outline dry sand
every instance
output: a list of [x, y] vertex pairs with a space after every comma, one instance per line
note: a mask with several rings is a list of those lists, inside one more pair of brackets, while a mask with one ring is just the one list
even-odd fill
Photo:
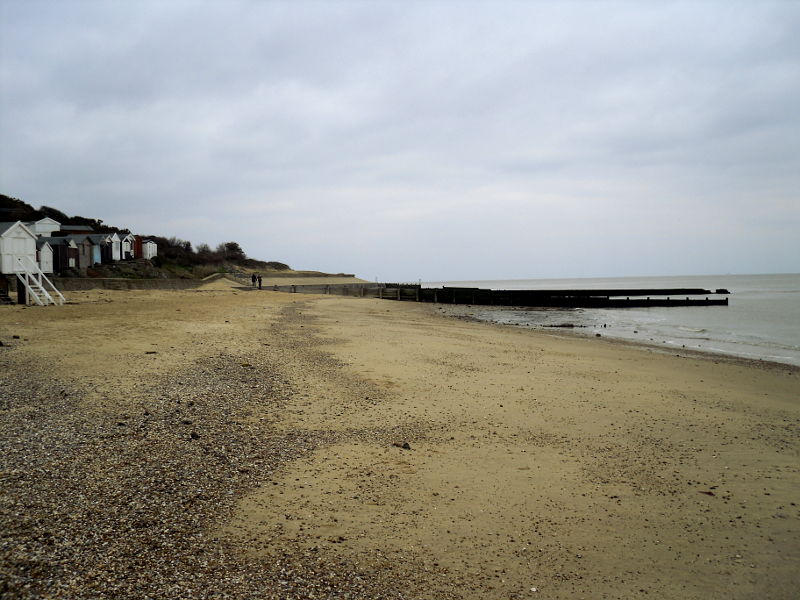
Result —
[[[104, 597], [141, 597], [149, 589], [173, 590], [160, 597], [237, 597], [574, 598], [795, 598], [800, 587], [800, 439], [800, 376], [795, 368], [669, 355], [644, 348], [446, 318], [434, 305], [238, 290], [220, 280], [192, 291], [72, 292], [73, 305], [47, 308], [0, 307], [0, 372], [11, 395], [3, 401], [2, 439], [11, 449], [1, 467], [4, 590], [10, 597]], [[37, 437], [49, 439], [47, 452], [70, 462], [72, 475], [127, 488], [103, 539], [83, 534], [95, 525], [84, 503], [109, 496], [108, 486], [93, 487], [79, 498], [50, 492], [45, 458], [24, 444]], [[59, 431], [81, 415], [80, 441], [98, 456], [73, 459]], [[164, 526], [133, 535], [128, 513], [137, 511]], [[69, 402], [47, 403], [59, 389], [69, 389]], [[47, 379], [41, 390], [26, 395], [24, 384]], [[80, 541], [80, 552], [63, 550], [66, 537]], [[116, 564], [112, 556], [137, 564], [136, 574]], [[60, 417], [54, 421], [37, 414], [39, 404]], [[69, 514], [85, 514], [85, 522], [67, 523]], [[180, 489], [197, 487], [205, 492], [186, 497]], [[170, 470], [159, 470], [159, 455], [169, 458]], [[149, 490], [146, 510], [138, 500], [144, 487]], [[69, 557], [72, 568], [52, 557]]]

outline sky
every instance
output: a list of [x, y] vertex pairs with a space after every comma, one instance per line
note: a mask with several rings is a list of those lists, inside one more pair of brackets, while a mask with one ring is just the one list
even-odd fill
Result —
[[134, 2], [83, 0], [0, 0], [0, 193], [147, 234], [173, 236], [198, 244], [237, 241], [250, 257], [285, 262], [295, 268], [354, 273], [368, 280], [400, 281], [800, 272], [800, 1], [591, 2], [365, 1], [138, 0]]

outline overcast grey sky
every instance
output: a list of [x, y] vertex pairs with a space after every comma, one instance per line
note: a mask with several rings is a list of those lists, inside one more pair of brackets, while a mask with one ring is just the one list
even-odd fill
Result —
[[800, 2], [406, 2], [281, 2], [222, 0], [160, 1], [0, 0], [0, 191], [38, 206], [44, 204], [147, 234], [174, 235], [197, 244], [237, 240], [251, 257], [286, 262], [296, 268], [353, 272], [372, 280], [426, 280], [776, 272], [800, 272]]

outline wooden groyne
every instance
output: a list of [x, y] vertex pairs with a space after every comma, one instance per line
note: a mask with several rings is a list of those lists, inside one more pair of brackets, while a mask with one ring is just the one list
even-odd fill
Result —
[[414, 284], [382, 283], [368, 283], [364, 284], [271, 286], [265, 289], [295, 293], [328, 294], [407, 301], [496, 306], [587, 308], [622, 308], [678, 306], [728, 306], [728, 298], [723, 296], [729, 294], [727, 290], [719, 289], [715, 291], [699, 288], [621, 289], [577, 290], [496, 290], [480, 288], [455, 287], [427, 288]]
[[[476, 288], [444, 287], [420, 289], [420, 301], [459, 304], [492, 305], [502, 306], [614, 308], [660, 306], [693, 306], [728, 305], [728, 298], [714, 298], [708, 297], [715, 293], [705, 289], [695, 288], [651, 289], [553, 290], [496, 290]], [[719, 293], [727, 293], [723, 289]]]

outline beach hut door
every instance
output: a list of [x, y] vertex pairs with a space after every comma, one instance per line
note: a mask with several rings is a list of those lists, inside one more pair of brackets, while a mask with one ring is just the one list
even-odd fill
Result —
[[15, 272], [19, 270], [17, 259], [25, 258], [28, 254], [26, 246], [26, 240], [23, 238], [16, 237], [14, 238], [10, 238], [10, 247], [13, 265], [12, 269], [8, 270]]
[[51, 249], [44, 247], [39, 252], [39, 259], [40, 269], [45, 273], [53, 273], [53, 254]]

